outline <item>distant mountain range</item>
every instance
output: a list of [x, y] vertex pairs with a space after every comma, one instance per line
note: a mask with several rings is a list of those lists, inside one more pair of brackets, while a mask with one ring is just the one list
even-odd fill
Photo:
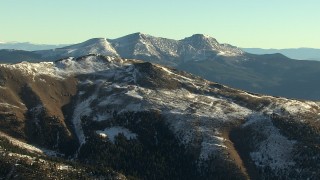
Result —
[[[220, 179], [319, 179], [320, 150], [319, 145], [320, 123], [319, 118], [320, 106], [314, 102], [294, 100], [250, 93], [205, 80], [189, 73], [161, 65], [138, 60], [99, 55], [88, 55], [75, 58], [66, 58], [53, 62], [6, 64], [0, 64], [0, 179], [55, 179], [183, 179], [188, 180], [201, 179], [205, 180]], [[236, 67], [231, 71], [244, 67], [243, 61], [256, 68], [256, 72], [267, 71], [263, 66], [267, 68], [279, 66], [278, 61], [290, 64], [292, 61], [278, 54], [273, 57], [263, 56], [255, 59], [235, 49], [228, 50], [227, 59], [216, 59], [193, 61], [188, 57], [187, 62], [204, 62], [222, 66]], [[157, 55], [154, 60], [160, 57], [159, 50], [151, 52], [152, 46], [144, 43], [149, 48], [146, 52], [143, 46], [126, 53], [149, 54]], [[190, 49], [213, 47], [213, 43], [204, 47], [203, 40], [196, 37]], [[236, 51], [241, 58], [234, 59]], [[196, 63], [191, 65], [200, 68]], [[175, 55], [181, 55], [178, 50]], [[236, 77], [239, 71], [233, 73]], [[217, 50], [212, 48], [211, 53]]]
[[66, 44], [57, 45], [39, 44], [35, 44], [27, 42], [0, 42], [0, 49], [10, 49], [21, 50], [30, 51], [41, 50], [57, 48], [66, 46]]
[[156, 37], [140, 33], [135, 33], [120, 38], [114, 39], [99, 38], [91, 39], [82, 43], [71, 45], [66, 47], [40, 51], [35, 51], [35, 53], [39, 54], [46, 59], [57, 59], [70, 56], [77, 57], [89, 54], [98, 54], [121, 57], [124, 58], [131, 58], [144, 60], [173, 66], [177, 66], [179, 64], [190, 61], [201, 61], [220, 56], [234, 56], [241, 57], [244, 53], [241, 49], [227, 44], [221, 44], [214, 38], [200, 34], [196, 34], [181, 40], [175, 40]]
[[35, 53], [31, 51], [18, 50], [10, 49], [0, 49], [0, 62], [5, 63], [17, 63], [23, 61], [33, 62], [37, 62], [44, 61], [41, 56], [41, 55]]
[[[320, 49], [310, 48], [295, 48], [277, 49], [273, 49], [253, 48], [241, 48], [243, 51], [254, 54], [272, 54], [279, 53], [284, 55], [292, 59], [303, 60], [320, 60]], [[50, 49], [61, 48], [69, 45], [65, 44], [56, 45], [42, 44], [35, 44], [28, 42], [0, 42], [0, 50], [3, 49], [21, 50], [30, 51], [48, 50]], [[103, 41], [103, 38], [99, 39]], [[97, 41], [99, 41], [98, 38]]]
[[269, 54], [280, 53], [290, 58], [300, 60], [315, 60], [320, 61], [320, 49], [308, 48], [297, 48], [279, 49], [270, 49], [252, 48], [243, 48], [243, 50], [249, 53], [256, 54]]
[[[162, 38], [140, 33], [136, 33], [115, 39], [97, 38], [88, 40], [81, 43], [59, 48], [29, 52], [23, 55], [27, 58], [22, 58], [17, 61], [29, 60], [33, 58], [37, 61], [52, 61], [69, 57], [78, 57], [90, 54], [98, 54], [119, 57], [129, 59], [138, 59], [169, 66], [195, 74], [212, 81], [217, 82], [252, 92], [292, 98], [315, 100], [320, 100], [320, 84], [316, 83], [320, 74], [320, 62], [314, 61], [301, 61], [293, 60], [279, 53], [275, 54], [257, 55], [248, 53], [237, 47], [227, 44], [222, 44], [212, 37], [200, 34], [196, 34], [181, 40], [177, 40]], [[6, 50], [6, 59], [2, 59], [0, 53], [0, 60], [8, 62], [12, 62], [9, 53], [16, 57], [23, 52], [11, 51]]]

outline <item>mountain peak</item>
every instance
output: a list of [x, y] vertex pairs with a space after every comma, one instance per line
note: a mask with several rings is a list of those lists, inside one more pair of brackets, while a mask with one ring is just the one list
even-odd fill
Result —
[[210, 38], [210, 36], [209, 35], [201, 34], [197, 33], [199, 34], [194, 34], [190, 37], [199, 38]]
[[142, 32], [135, 32], [137, 33], [132, 33], [134, 34], [141, 37], [146, 36], [151, 36], [147, 34]]
[[147, 37], [151, 36], [150, 35], [143, 33], [139, 32], [135, 32], [137, 33], [134, 33], [120, 37], [121, 38], [117, 38], [112, 40], [111, 38], [111, 41], [115, 40], [113, 41], [123, 40], [127, 40], [132, 41], [132, 40], [136, 41], [134, 40], [145, 39]]
[[[80, 44], [85, 45], [94, 44], [98, 43], [98, 44], [102, 42], [105, 42], [107, 40], [104, 38], [94, 38], [90, 39], [86, 41], [85, 41], [82, 43]], [[73, 46], [72, 44], [71, 46]]]
[[195, 34], [189, 37], [187, 37], [181, 40], [182, 41], [189, 42], [187, 43], [192, 43], [192, 44], [194, 43], [204, 45], [209, 45], [209, 44], [213, 45], [213, 44], [217, 45], [219, 44], [217, 40], [214, 38], [207, 35], [201, 34]]
[[224, 44], [220, 44], [216, 39], [204, 34], [195, 34], [182, 40], [178, 40], [156, 37], [141, 32], [137, 32], [116, 39], [96, 38], [90, 39], [82, 43], [77, 44], [55, 50], [40, 52], [35, 52], [45, 56], [45, 58], [55, 59], [59, 59], [72, 56], [77, 57], [89, 54], [96, 54], [116, 56], [133, 59], [137, 59], [175, 66], [182, 62], [191, 61], [195, 60], [196, 61], [214, 59], [217, 55], [224, 56], [239, 56], [243, 54], [242, 51], [232, 46], [228, 46]]
[[207, 39], [211, 39], [217, 41], [216, 39], [208, 35], [202, 34], [194, 34], [191, 36], [186, 38], [199, 39], [206, 40]]
[[144, 36], [144, 33], [139, 32], [135, 32], [137, 33], [133, 33], [126, 36], [130, 36], [140, 38]]

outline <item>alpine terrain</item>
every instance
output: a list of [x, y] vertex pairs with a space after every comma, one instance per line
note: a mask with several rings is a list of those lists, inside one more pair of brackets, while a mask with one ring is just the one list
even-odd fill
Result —
[[257, 55], [248, 53], [232, 45], [219, 43], [216, 39], [202, 34], [196, 34], [181, 40], [176, 40], [156, 37], [141, 33], [135, 33], [116, 39], [96, 38], [77, 44], [55, 49], [29, 52], [19, 51], [10, 51], [6, 50], [0, 51], [0, 60], [3, 62], [11, 62], [32, 61], [37, 62], [45, 60], [48, 61], [70, 57], [80, 57], [89, 54], [96, 54], [133, 59], [137, 59], [169, 66], [195, 74], [208, 80], [220, 83], [236, 88], [252, 92], [276, 96], [280, 96], [297, 99], [320, 100], [319, 92], [320, 90], [320, 84], [316, 83], [320, 74], [320, 62], [312, 61], [301, 61], [293, 60], [281, 54], [273, 54]]
[[[219, 44], [215, 39], [201, 35], [197, 35], [178, 41], [152, 37], [141, 34], [135, 34], [115, 40], [93, 39], [81, 44], [53, 50], [35, 52], [49, 58], [62, 58], [54, 62], [0, 64], [0, 179], [31, 179], [35, 178], [50, 179], [320, 179], [320, 103], [257, 94], [231, 88], [227, 86], [206, 80], [174, 68], [196, 70], [207, 63], [232, 70], [246, 71], [266, 67], [289, 69], [284, 74], [291, 71], [296, 62], [280, 55], [274, 55], [276, 59], [270, 60], [270, 56], [251, 55], [229, 45]], [[175, 68], [134, 59], [136, 58], [176, 67]], [[213, 71], [202, 68], [198, 74]], [[227, 79], [235, 72], [228, 71]], [[292, 64], [280, 68], [281, 63]], [[268, 72], [260, 72], [267, 78]], [[281, 78], [277, 83], [281, 84]]]

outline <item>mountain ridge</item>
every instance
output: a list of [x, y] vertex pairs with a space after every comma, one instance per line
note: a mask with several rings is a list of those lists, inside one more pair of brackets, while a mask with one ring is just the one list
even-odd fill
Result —
[[268, 49], [260, 48], [242, 48], [244, 51], [255, 54], [263, 54], [280, 53], [285, 55], [293, 59], [304, 60], [315, 60], [319, 61], [320, 59], [320, 49], [316, 48], [306, 48], [303, 47], [299, 48], [292, 48], [276, 49], [272, 48]]
[[[267, 54], [280, 53], [285, 55], [290, 58], [294, 59], [303, 60], [320, 60], [320, 52], [318, 48], [299, 47], [301, 48], [277, 48], [279, 49], [273, 48], [239, 48], [246, 52], [254, 54]], [[33, 51], [50, 49], [57, 48], [65, 47], [71, 45], [65, 44], [58, 45], [42, 44], [36, 44], [28, 42], [1, 42], [0, 40], [0, 49], [11, 49], [20, 50]], [[145, 33], [137, 32], [138, 33], [133, 33], [132, 35], [136, 34], [137, 35], [152, 36]], [[209, 37], [208, 35], [200, 34], [193, 34], [196, 35], [201, 35]], [[163, 38], [169, 40], [173, 40], [175, 39]], [[174, 40], [176, 41], [180, 41], [184, 39], [179, 39], [181, 40]], [[106, 38], [108, 40], [112, 40], [114, 39], [110, 39]], [[118, 39], [120, 38], [115, 38]]]
[[[320, 105], [310, 101], [301, 101], [277, 97], [255, 94], [225, 86], [173, 68], [138, 60], [98, 55], [88, 55], [77, 58], [67, 58], [54, 62], [31, 63], [25, 62], [12, 65], [0, 64], [0, 101], [1, 131], [31, 144], [64, 154], [66, 159], [73, 157], [82, 165], [96, 167], [110, 167], [127, 175], [139, 178], [165, 178], [208, 179], [217, 178], [226, 179], [230, 178], [247, 179], [255, 177], [264, 178], [287, 177], [294, 178], [319, 178], [318, 166], [319, 158], [318, 140], [320, 129], [319, 119]], [[239, 151], [239, 147], [245, 148]], [[305, 164], [307, 158], [309, 163]]]
[[28, 60], [45, 61], [51, 61], [65, 58], [70, 56], [79, 57], [89, 54], [95, 54], [108, 55], [131, 59], [137, 59], [169, 66], [198, 75], [206, 79], [233, 87], [256, 93], [267, 94], [275, 96], [283, 96], [289, 98], [316, 100], [320, 100], [319, 92], [320, 88], [316, 78], [320, 76], [320, 63], [315, 61], [300, 61], [291, 59], [280, 54], [274, 54], [258, 55], [247, 53], [239, 48], [226, 44], [221, 44], [215, 39], [206, 35], [198, 34], [179, 40], [175, 40], [164, 38], [160, 38], [141, 33], [135, 33], [115, 39], [99, 38], [92, 39], [75, 45], [50, 50], [27, 52], [22, 52], [12, 51], [12, 56], [9, 51], [0, 52], [4, 54], [5, 59], [10, 59], [11, 62], [17, 62], [17, 58], [24, 58], [18, 61]]
[[67, 46], [67, 44], [60, 44], [56, 45], [46, 44], [36, 44], [28, 42], [0, 42], [0, 49], [8, 49], [23, 50], [28, 51], [43, 50], [57, 48]]
[[[176, 65], [181, 62], [192, 60], [197, 60], [206, 59], [211, 56], [240, 56], [245, 52], [233, 46], [225, 44], [220, 44], [213, 38], [201, 34], [197, 34], [181, 40], [177, 40], [162, 38], [140, 33], [134, 33], [115, 39], [95, 38], [78, 44], [52, 50], [36, 51], [34, 52], [41, 55], [45, 58], [56, 59], [72, 56], [82, 56], [90, 53], [115, 56], [126, 58], [132, 58], [152, 61], [158, 63], [168, 63], [171, 65]], [[107, 46], [104, 46], [100, 43], [96, 43], [97, 40], [106, 42]], [[204, 51], [209, 55], [202, 55]], [[82, 49], [90, 49], [86, 51]], [[87, 47], [92, 47], [91, 49]]]

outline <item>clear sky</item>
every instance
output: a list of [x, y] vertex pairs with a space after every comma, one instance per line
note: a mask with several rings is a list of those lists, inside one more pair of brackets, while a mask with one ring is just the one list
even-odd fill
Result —
[[115, 38], [135, 32], [141, 32], [155, 36], [176, 39], [181, 39], [196, 33], [206, 34], [216, 38], [220, 42], [228, 43], [240, 47], [283, 48], [306, 47], [320, 48], [320, 0], [160, 0], [36, 0], [0, 0], [0, 41], [13, 41], [39, 43], [54, 44], [76, 43], [95, 37]]

